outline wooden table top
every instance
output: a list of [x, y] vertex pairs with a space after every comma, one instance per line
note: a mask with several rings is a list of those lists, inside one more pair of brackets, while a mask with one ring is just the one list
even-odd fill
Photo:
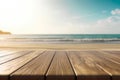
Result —
[[56, 50], [0, 50], [0, 80], [120, 80], [120, 52], [118, 49], [117, 51], [113, 50], [87, 50], [82, 51], [76, 50], [78, 51]]

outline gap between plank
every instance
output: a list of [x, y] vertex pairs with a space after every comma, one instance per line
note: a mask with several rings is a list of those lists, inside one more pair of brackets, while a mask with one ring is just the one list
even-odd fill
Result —
[[46, 80], [47, 77], [46, 76], [47, 73], [49, 69], [54, 58], [56, 54], [56, 51], [55, 51], [50, 63], [46, 71], [44, 77], [46, 78], [44, 80]]
[[[26, 55], [29, 53], [31, 53], [35, 51], [30, 51], [22, 55], [12, 59], [2, 63], [0, 63], [0, 65], [8, 62], [16, 59]], [[15, 53], [14, 52], [14, 54], [15, 54]]]
[[[29, 61], [17, 69], [11, 73], [9, 74], [8, 79], [9, 80], [11, 80], [11, 74], [12, 74], [24, 66], [32, 61], [38, 57], [42, 54], [46, 52], [47, 51], [44, 51], [40, 52], [40, 54]], [[36, 52], [35, 51], [35, 53], [36, 53]]]
[[76, 75], [73, 67], [69, 57], [68, 56], [69, 51], [65, 51], [66, 53], [66, 57], [67, 55], [68, 60], [73, 71], [75, 76], [75, 80], [77, 80], [77, 76]]

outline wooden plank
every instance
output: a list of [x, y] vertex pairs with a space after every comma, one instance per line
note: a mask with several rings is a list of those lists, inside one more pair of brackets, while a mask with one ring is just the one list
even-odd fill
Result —
[[68, 54], [68, 56], [75, 72], [77, 77], [77, 80], [110, 80], [110, 78], [109, 74], [104, 71], [103, 69], [99, 68], [99, 67], [96, 63], [96, 62], [93, 57], [92, 57], [89, 55], [82, 53], [84, 52], [74, 51], [75, 52], [70, 51]]
[[0, 54], [4, 52], [9, 52], [6, 50], [0, 50]]
[[35, 58], [41, 54], [41, 51], [37, 51], [37, 52], [26, 54], [28, 55], [25, 55], [22, 57], [16, 59], [8, 62], [4, 64], [0, 65], [0, 80], [8, 80], [9, 79], [9, 75], [24, 65]]
[[[104, 55], [98, 52], [94, 51], [90, 51], [87, 53], [93, 55], [92, 56], [96, 61], [100, 68], [107, 72], [111, 75], [112, 79], [113, 80], [118, 80], [119, 79], [120, 80], [120, 64], [114, 63], [116, 62], [111, 61], [105, 57], [104, 56]], [[92, 53], [93, 54], [91, 54], [91, 53]]]
[[105, 51], [110, 53], [112, 54], [115, 54], [120, 56], [120, 51]]
[[57, 51], [55, 56], [52, 62], [48, 71], [46, 75], [46, 80], [75, 80], [75, 75], [72, 68], [67, 56], [66, 57], [66, 52], [64, 51]]
[[112, 56], [117, 58], [120, 59], [120, 51], [103, 51], [105, 52]]
[[[97, 54], [100, 54], [100, 56], [101, 56], [115, 63], [119, 64], [120, 65], [120, 55], [117, 55], [115, 56], [115, 55], [111, 55], [111, 54], [109, 54], [109, 52], [104, 52], [104, 51], [98, 51]], [[116, 56], [118, 56], [116, 57]], [[114, 54], [114, 53], [113, 53]], [[104, 56], [103, 56], [104, 55]], [[119, 57], [118, 57], [119, 56]]]
[[2, 57], [13, 54], [14, 53], [18, 51], [1, 51], [0, 53], [0, 57]]
[[10, 80], [44, 80], [45, 78], [45, 76], [44, 76], [47, 71], [52, 59], [54, 55], [54, 52], [52, 51], [48, 51], [44, 53], [29, 63], [18, 70], [11, 75]]
[[6, 62], [10, 61], [23, 56], [28, 53], [32, 52], [34, 51], [20, 51], [18, 52], [17, 52], [8, 56], [1, 57], [0, 60], [0, 64], [2, 64]]

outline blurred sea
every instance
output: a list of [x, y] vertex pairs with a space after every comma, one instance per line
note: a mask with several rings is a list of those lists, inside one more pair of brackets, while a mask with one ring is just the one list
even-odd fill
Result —
[[51, 44], [55, 43], [53, 44], [57, 43], [70, 44], [68, 43], [73, 44], [77, 44], [92, 43], [116, 43], [116, 44], [120, 43], [120, 34], [43, 34], [45, 35], [39, 34], [32, 34], [28, 35], [0, 35], [0, 43], [20, 43], [27, 44], [31, 44], [38, 43], [36, 44], [47, 43], [53, 43]]

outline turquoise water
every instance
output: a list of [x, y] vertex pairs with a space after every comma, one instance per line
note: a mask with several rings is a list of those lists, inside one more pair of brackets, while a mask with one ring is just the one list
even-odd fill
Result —
[[17, 42], [22, 43], [120, 43], [120, 34], [47, 34], [45, 35], [36, 34], [32, 35], [1, 35], [0, 38], [0, 42], [14, 42], [15, 44], [15, 42], [19, 43]]

